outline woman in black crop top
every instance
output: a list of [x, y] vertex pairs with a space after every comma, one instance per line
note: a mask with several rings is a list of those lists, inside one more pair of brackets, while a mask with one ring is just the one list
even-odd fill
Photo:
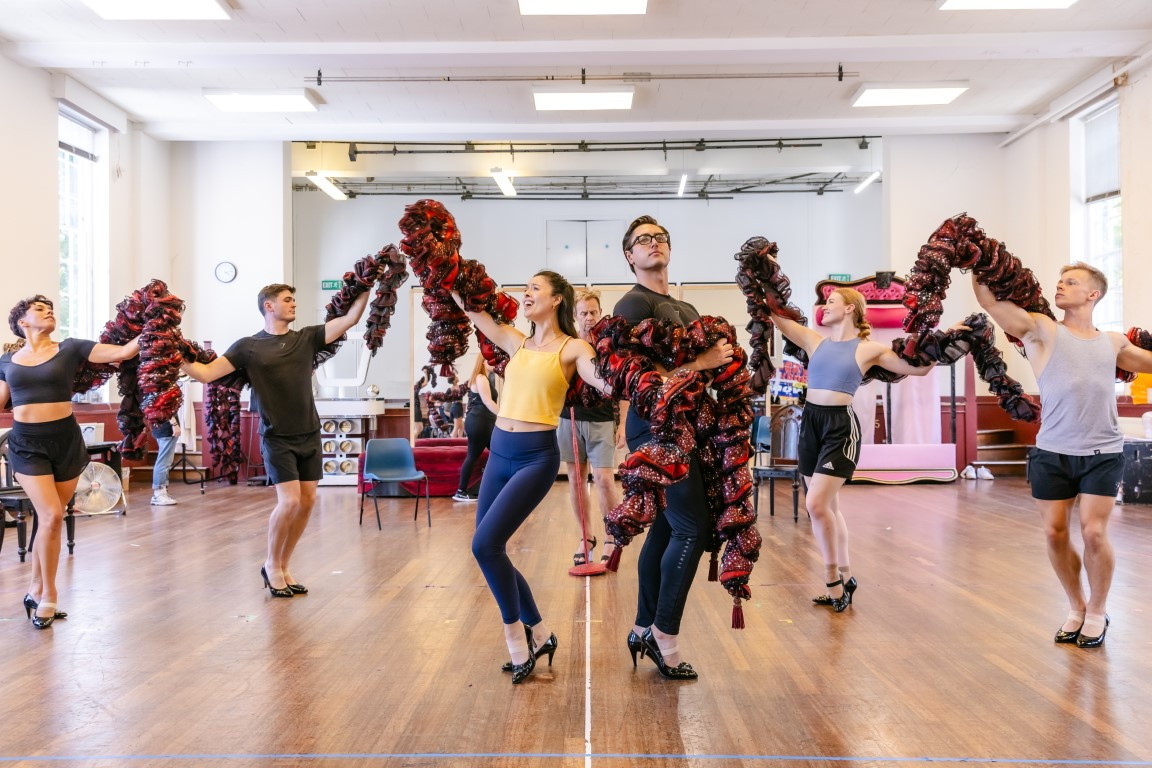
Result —
[[785, 317], [773, 314], [773, 321], [787, 338], [805, 351], [810, 362], [822, 344], [853, 344], [856, 369], [829, 378], [855, 382], [851, 392], [840, 389], [808, 389], [801, 428], [799, 451], [799, 468], [806, 481], [805, 501], [817, 543], [824, 560], [827, 592], [812, 599], [814, 603], [832, 607], [837, 613], [847, 608], [858, 585], [851, 572], [848, 550], [848, 530], [839, 503], [838, 491], [853, 474], [859, 454], [860, 425], [851, 405], [862, 374], [875, 366], [903, 375], [924, 376], [933, 366], [915, 367], [902, 360], [889, 346], [868, 339], [871, 328], [866, 319], [866, 302], [859, 292], [850, 288], [839, 288], [828, 295], [819, 324], [829, 331], [828, 337]]
[[58, 343], [50, 339], [56, 325], [52, 302], [40, 294], [19, 302], [9, 314], [10, 329], [25, 342], [0, 357], [0, 405], [13, 408], [13, 427], [8, 436], [8, 456], [15, 476], [35, 508], [38, 520], [38, 540], [33, 552], [33, 568], [30, 588], [24, 599], [25, 610], [37, 629], [44, 629], [66, 614], [56, 611], [57, 592], [55, 579], [59, 558], [64, 510], [75, 490], [80, 473], [88, 464], [88, 455], [71, 406], [72, 383], [83, 363], [114, 363], [131, 358], [140, 351], [135, 339], [124, 347], [68, 338]]

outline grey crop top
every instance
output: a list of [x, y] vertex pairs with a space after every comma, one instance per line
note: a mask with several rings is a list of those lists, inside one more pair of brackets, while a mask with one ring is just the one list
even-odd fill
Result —
[[52, 357], [39, 364], [31, 366], [21, 365], [12, 361], [13, 352], [9, 352], [0, 357], [0, 379], [8, 383], [13, 407], [31, 404], [67, 402], [71, 400], [73, 383], [77, 372], [87, 360], [96, 342], [82, 339], [67, 338], [61, 341], [57, 353]]
[[853, 395], [861, 384], [863, 376], [855, 357], [861, 339], [858, 337], [850, 340], [837, 342], [830, 339], [823, 340], [814, 350], [809, 363], [807, 386], [809, 390], [818, 389], [835, 391]]

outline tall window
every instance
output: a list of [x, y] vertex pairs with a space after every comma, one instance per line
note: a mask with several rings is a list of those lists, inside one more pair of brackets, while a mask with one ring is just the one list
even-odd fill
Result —
[[57, 327], [61, 337], [95, 338], [97, 334], [95, 315], [95, 278], [96, 272], [94, 222], [95, 200], [96, 130], [62, 112], [58, 121], [59, 240], [60, 256], [60, 301], [56, 309]]
[[1096, 326], [1104, 330], [1123, 331], [1122, 231], [1119, 150], [1119, 109], [1115, 101], [1082, 117], [1084, 125], [1084, 195], [1085, 229], [1084, 260], [1102, 271], [1109, 280], [1109, 291], [1093, 313]]

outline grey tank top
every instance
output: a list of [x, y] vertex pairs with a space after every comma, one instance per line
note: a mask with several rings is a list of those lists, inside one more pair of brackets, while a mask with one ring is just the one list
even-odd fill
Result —
[[1116, 352], [1112, 342], [1106, 333], [1100, 333], [1096, 338], [1087, 340], [1073, 336], [1063, 324], [1058, 324], [1051, 357], [1038, 380], [1042, 404], [1041, 425], [1036, 441], [1037, 448], [1052, 452], [1075, 456], [1087, 456], [1102, 453], [1119, 453], [1123, 451], [1123, 436], [1119, 429], [1114, 379]]
[[854, 356], [862, 339], [858, 337], [850, 340], [837, 342], [826, 338], [816, 347], [809, 362], [807, 388], [829, 390], [854, 395], [864, 377]]

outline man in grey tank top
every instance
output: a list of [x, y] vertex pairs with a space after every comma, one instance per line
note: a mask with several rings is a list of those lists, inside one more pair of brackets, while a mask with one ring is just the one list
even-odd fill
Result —
[[[1092, 318], [1094, 308], [1107, 291], [1107, 278], [1096, 268], [1078, 261], [1062, 268], [1054, 303], [1065, 315], [1059, 323], [1044, 315], [1029, 312], [1010, 302], [997, 300], [990, 289], [972, 280], [976, 298], [987, 313], [1008, 333], [1021, 339], [1038, 383], [1043, 411], [1035, 448], [1030, 451], [1028, 469], [1033, 498], [1037, 500], [1045, 527], [1049, 560], [1069, 599], [1069, 614], [1053, 639], [1058, 643], [1074, 643], [1083, 649], [1102, 646], [1109, 622], [1105, 606], [1115, 564], [1107, 528], [1123, 472], [1123, 438], [1118, 427], [1114, 379], [1115, 366], [1134, 372], [1152, 372], [1152, 353], [1133, 345], [1123, 334], [1096, 330]], [[1070, 517], [1077, 498], [1083, 542], [1082, 557], [1070, 539]], [[1082, 562], [1090, 593], [1086, 599], [1081, 577]]]

